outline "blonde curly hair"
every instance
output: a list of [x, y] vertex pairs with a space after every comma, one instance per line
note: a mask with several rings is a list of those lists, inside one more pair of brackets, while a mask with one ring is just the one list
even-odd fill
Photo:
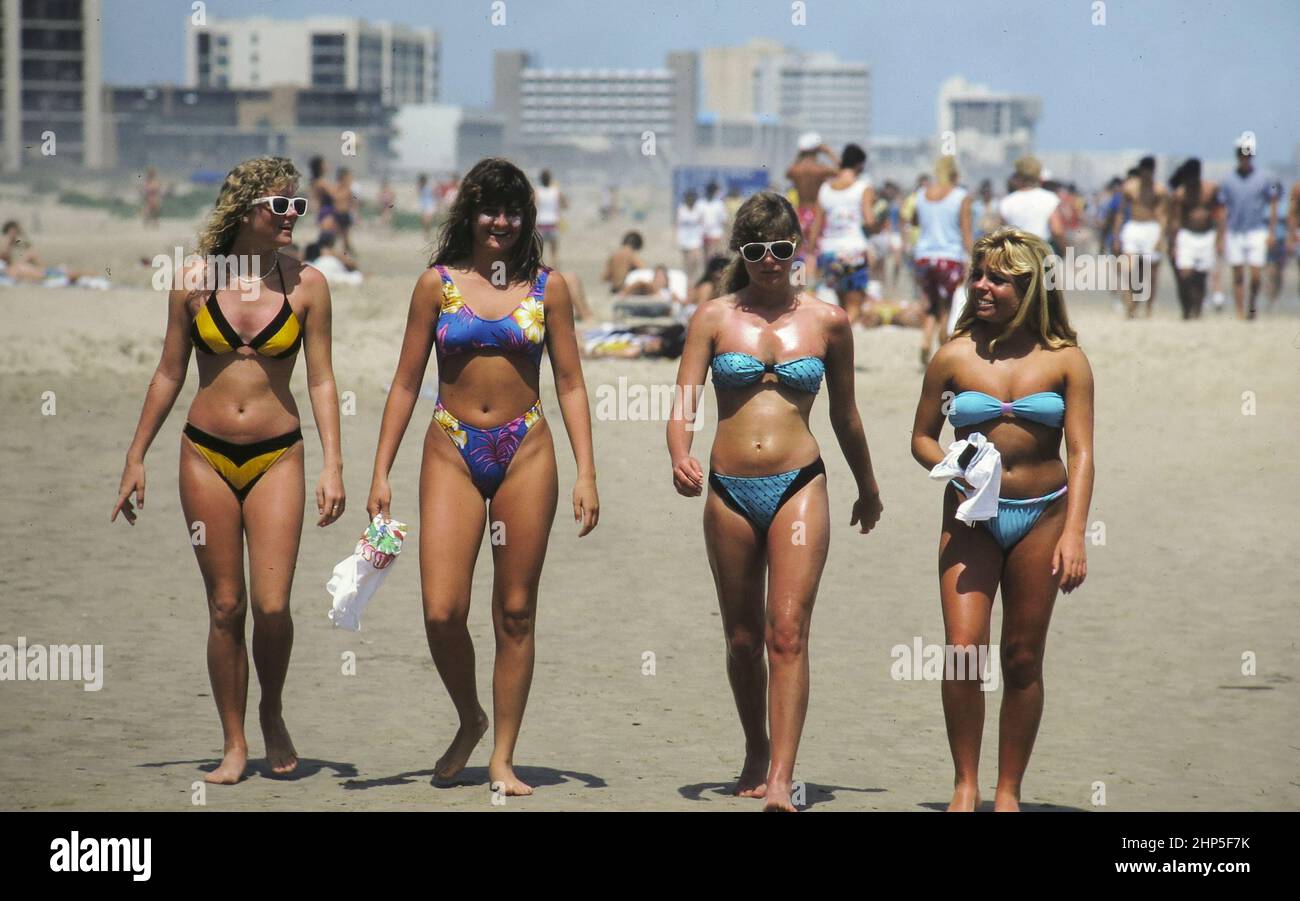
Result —
[[201, 256], [227, 253], [238, 231], [242, 217], [251, 209], [254, 198], [272, 193], [276, 186], [297, 183], [301, 175], [289, 159], [281, 157], [259, 157], [244, 161], [233, 168], [225, 178], [216, 202], [204, 228], [199, 232], [197, 252]]

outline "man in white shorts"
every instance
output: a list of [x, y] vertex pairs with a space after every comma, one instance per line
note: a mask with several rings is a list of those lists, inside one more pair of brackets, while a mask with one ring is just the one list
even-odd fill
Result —
[[[1276, 228], [1279, 194], [1275, 184], [1253, 166], [1254, 147], [1239, 143], [1236, 151], [1238, 164], [1234, 172], [1225, 177], [1219, 188], [1219, 202], [1224, 206], [1224, 214], [1219, 221], [1218, 240], [1233, 274], [1234, 299], [1238, 318], [1254, 319], [1256, 314], [1256, 300], [1267, 254], [1269, 237]], [[1245, 294], [1244, 269], [1250, 266], [1250, 283], [1248, 303]]]
[[1146, 301], [1146, 317], [1150, 319], [1154, 307], [1156, 284], [1163, 235], [1162, 222], [1166, 219], [1167, 193], [1165, 187], [1155, 181], [1155, 159], [1147, 155], [1137, 164], [1136, 174], [1126, 179], [1122, 187], [1122, 207], [1129, 213], [1116, 238], [1119, 252], [1129, 257], [1129, 269], [1127, 282], [1124, 286], [1124, 299], [1128, 318], [1135, 318], [1138, 303]]

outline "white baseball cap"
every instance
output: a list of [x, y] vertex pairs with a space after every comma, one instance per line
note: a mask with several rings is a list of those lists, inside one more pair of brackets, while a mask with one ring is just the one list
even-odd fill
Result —
[[821, 137], [818, 133], [809, 131], [802, 134], [798, 140], [798, 149], [803, 152], [814, 150], [821, 146], [823, 142]]

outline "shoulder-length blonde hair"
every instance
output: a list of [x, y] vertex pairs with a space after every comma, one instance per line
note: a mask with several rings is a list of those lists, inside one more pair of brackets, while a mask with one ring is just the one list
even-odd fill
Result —
[[227, 253], [238, 231], [242, 218], [251, 208], [253, 199], [271, 193], [276, 186], [299, 182], [300, 174], [289, 159], [281, 157], [259, 157], [244, 161], [230, 170], [223, 183], [214, 207], [198, 237], [197, 253], [201, 256]]
[[[1051, 248], [1041, 238], [1019, 229], [1005, 226], [975, 241], [967, 279], [967, 293], [972, 275], [977, 269], [989, 269], [1012, 280], [1020, 301], [1018, 309], [1004, 331], [990, 342], [990, 350], [1023, 326], [1036, 336], [1042, 345], [1052, 349], [1077, 345], [1077, 335], [1068, 322], [1063, 293], [1060, 287], [1048, 287], [1047, 267], [1061, 264], [1053, 258]], [[968, 302], [954, 329], [954, 336], [968, 334], [976, 318], [974, 306]]]

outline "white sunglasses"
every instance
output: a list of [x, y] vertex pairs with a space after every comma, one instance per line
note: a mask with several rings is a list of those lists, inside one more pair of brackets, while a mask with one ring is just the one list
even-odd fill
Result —
[[255, 204], [266, 203], [274, 215], [281, 216], [286, 215], [291, 208], [300, 216], [304, 215], [307, 209], [308, 201], [307, 197], [289, 197], [277, 195], [258, 197], [251, 202]]
[[791, 259], [794, 255], [796, 242], [789, 240], [777, 240], [766, 242], [750, 242], [739, 247], [740, 254], [747, 261], [753, 263], [761, 262], [767, 254], [769, 250], [776, 261], [785, 261]]

